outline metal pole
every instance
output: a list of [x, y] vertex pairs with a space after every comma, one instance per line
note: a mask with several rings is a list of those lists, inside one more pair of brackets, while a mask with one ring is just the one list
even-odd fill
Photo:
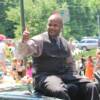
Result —
[[98, 45], [99, 49], [100, 47], [100, 15], [97, 15], [97, 19], [98, 31], [98, 38], [99, 36]]
[[22, 32], [22, 34], [25, 29], [25, 24], [24, 11], [24, 0], [20, 0], [20, 10], [21, 16], [21, 20]]
[[[23, 31], [25, 30], [25, 23], [24, 10], [24, 0], [20, 0], [20, 7], [21, 19], [22, 32], [23, 35]], [[26, 57], [22, 60], [24, 60], [24, 64], [26, 67], [27, 58]]]
[[97, 19], [98, 31], [98, 35], [100, 39], [100, 15], [97, 15]]

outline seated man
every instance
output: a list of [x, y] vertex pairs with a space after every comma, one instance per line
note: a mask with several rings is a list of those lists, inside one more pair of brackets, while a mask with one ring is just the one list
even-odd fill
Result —
[[47, 28], [47, 32], [45, 32], [34, 37], [30, 39], [29, 38], [29, 32], [26, 30], [24, 31], [22, 40], [19, 44], [18, 49], [19, 58], [32, 55], [33, 56], [34, 66], [36, 70], [35, 81], [35, 90], [44, 95], [48, 96], [57, 97], [66, 100], [100, 100], [97, 88], [94, 83], [92, 83], [88, 80], [87, 79], [77, 75], [75, 66], [74, 61], [71, 54], [68, 43], [67, 42], [65, 38], [60, 34], [63, 28], [63, 22], [61, 16], [58, 13], [51, 15], [48, 20]]

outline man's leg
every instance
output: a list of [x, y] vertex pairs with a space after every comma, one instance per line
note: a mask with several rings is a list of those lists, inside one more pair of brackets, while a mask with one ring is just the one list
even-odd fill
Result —
[[100, 100], [98, 90], [95, 84], [96, 83], [91, 83], [93, 82], [89, 83], [83, 83], [79, 85], [80, 89], [80, 94], [79, 92], [80, 99], [83, 94], [84, 99], [81, 100]]
[[37, 78], [36, 79], [36, 89], [35, 87], [36, 91], [38, 91], [40, 93], [44, 94], [43, 95], [55, 97], [66, 100], [71, 100], [67, 92], [67, 88], [63, 86], [65, 85], [64, 84], [62, 80], [58, 77], [53, 75], [51, 76], [42, 76], [44, 75], [41, 76]]
[[99, 91], [100, 94], [100, 70], [96, 71], [94, 74], [95, 78], [95, 82], [97, 87]]
[[90, 100], [88, 99], [93, 100], [100, 100], [99, 95], [98, 89], [97, 88], [95, 84], [93, 83], [89, 83], [86, 85], [87, 91], [87, 99], [85, 100]]

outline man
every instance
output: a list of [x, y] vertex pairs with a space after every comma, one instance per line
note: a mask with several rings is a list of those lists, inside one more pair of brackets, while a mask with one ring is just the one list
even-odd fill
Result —
[[63, 28], [63, 22], [61, 16], [58, 14], [54, 14], [49, 17], [47, 27], [47, 32], [45, 32], [34, 37], [30, 39], [29, 38], [29, 33], [28, 31], [24, 31], [22, 41], [19, 43], [18, 52], [20, 55], [20, 57], [23, 57], [32, 55], [33, 57], [34, 65], [36, 69], [35, 82], [35, 90], [44, 95], [56, 97], [66, 100], [99, 100], [98, 91], [95, 85], [96, 84], [91, 83], [86, 79], [84, 77], [84, 79], [77, 75], [76, 74], [75, 66], [74, 61], [70, 52], [70, 50], [67, 41], [60, 34]]

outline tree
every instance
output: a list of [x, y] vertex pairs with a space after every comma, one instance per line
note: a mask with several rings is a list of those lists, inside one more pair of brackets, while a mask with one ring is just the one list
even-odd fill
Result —
[[[56, 2], [58, 1], [54, 0], [48, 0], [50, 1], [46, 0], [41, 0], [43, 1], [37, 0], [32, 0], [33, 3], [32, 4], [30, 7], [27, 7], [27, 5], [23, 5], [25, 6], [25, 17], [26, 21], [25, 19], [26, 23], [26, 26], [28, 26], [31, 32], [31, 34], [32, 36], [40, 33], [44, 31], [45, 31], [46, 27], [47, 20], [50, 15], [56, 11], [60, 13], [61, 9], [63, 8], [65, 4], [64, 3], [60, 3], [60, 4]], [[25, 2], [25, 4], [29, 4], [27, 2], [27, 0]]]
[[96, 15], [97, 11], [96, 12], [97, 8], [98, 7], [99, 10], [100, 8], [100, 6], [98, 6], [96, 5], [99, 5], [100, 3], [100, 1], [98, 0], [94, 1], [96, 0], [87, 0], [89, 1], [85, 0], [80, 0], [82, 1], [78, 0], [67, 0], [69, 7], [71, 20], [70, 20], [69, 24], [71, 28], [70, 34], [71, 34], [75, 37], [80, 39], [81, 37], [86, 36], [96, 36], [97, 32], [97, 21], [96, 17], [97, 13]]
[[[9, 11], [10, 7], [15, 7], [15, 5], [14, 6], [13, 5], [11, 5], [11, 3], [13, 4], [13, 2], [11, 2], [11, 0], [0, 0], [0, 25], [1, 27], [0, 28], [1, 30], [0, 31], [2, 34], [5, 34], [7, 37], [9, 37], [9, 38], [14, 38], [16, 36], [14, 35], [14, 30], [17, 29], [15, 27], [16, 26], [15, 22], [13, 22], [11, 20], [7, 19], [8, 18], [7, 11]], [[13, 0], [12, 1], [13, 1]]]
[[[25, 16], [25, 21], [27, 28], [28, 26], [31, 33], [31, 36], [38, 34], [44, 31], [45, 31], [45, 29], [48, 17], [55, 11], [57, 11], [60, 13], [62, 13], [62, 11], [69, 11], [69, 22], [68, 20], [65, 24], [64, 22], [64, 29], [63, 33], [66, 38], [73, 37], [78, 38], [76, 39], [81, 39], [81, 37], [86, 36], [95, 36], [99, 33], [97, 33], [98, 29], [97, 22], [97, 15], [100, 15], [100, 0], [79, 0], [42, 0], [24, 0]], [[8, 36], [8, 32], [11, 37], [13, 33], [14, 34], [19, 38], [21, 35], [21, 28], [20, 21], [21, 23], [20, 17], [19, 0], [0, 0], [2, 2], [7, 2], [2, 4], [4, 4], [5, 5], [0, 5], [0, 29], [2, 33], [6, 33], [7, 37]]]

